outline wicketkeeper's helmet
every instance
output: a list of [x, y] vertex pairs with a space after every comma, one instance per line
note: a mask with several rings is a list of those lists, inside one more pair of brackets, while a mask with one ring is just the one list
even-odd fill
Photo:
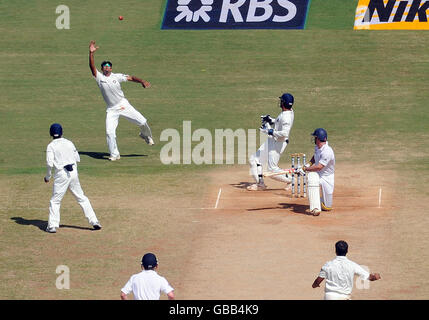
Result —
[[287, 108], [289, 109], [292, 108], [294, 102], [294, 98], [292, 94], [288, 93], [284, 93], [280, 98], [279, 96], [282, 105]]
[[311, 135], [317, 137], [320, 141], [324, 142], [327, 141], [327, 131], [325, 129], [321, 128], [317, 128]]
[[58, 123], [55, 123], [50, 126], [50, 136], [57, 138], [62, 136], [63, 132], [62, 126]]

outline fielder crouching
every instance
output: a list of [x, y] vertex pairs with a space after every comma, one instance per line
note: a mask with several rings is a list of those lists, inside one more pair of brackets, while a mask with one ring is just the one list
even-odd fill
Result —
[[[332, 210], [334, 186], [335, 160], [334, 150], [328, 145], [326, 129], [318, 128], [310, 135], [314, 136], [315, 152], [309, 164], [306, 164], [302, 169], [307, 172], [308, 186], [308, 196], [310, 208], [310, 213], [315, 216], [319, 215], [321, 211], [328, 211]], [[322, 194], [320, 196], [320, 189], [322, 190]]]
[[[290, 93], [285, 93], [280, 97], [280, 102], [279, 104], [282, 111], [276, 119], [271, 118], [269, 115], [261, 116], [262, 124], [260, 131], [268, 135], [268, 139], [249, 159], [250, 168], [251, 174], [255, 181], [255, 183], [246, 188], [250, 191], [265, 190], [266, 188], [263, 177], [263, 166], [266, 165], [269, 172], [278, 172], [283, 170], [279, 168], [278, 164], [281, 155], [287, 147], [289, 140], [290, 131], [293, 125], [294, 117], [294, 112], [292, 108], [294, 102], [294, 98]], [[292, 182], [291, 177], [286, 174], [270, 176], [272, 179], [289, 184]]]

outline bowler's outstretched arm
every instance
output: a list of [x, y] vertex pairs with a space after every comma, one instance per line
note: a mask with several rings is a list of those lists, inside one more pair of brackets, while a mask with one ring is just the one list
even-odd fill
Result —
[[93, 76], [96, 77], [96, 72], [97, 72], [94, 61], [94, 53], [99, 47], [95, 45], [95, 41], [93, 40], [90, 41], [89, 50], [89, 67], [91, 71]]
[[149, 88], [151, 85], [148, 81], [140, 79], [140, 78], [133, 76], [127, 76], [127, 80], [130, 81], [139, 83], [145, 88]]

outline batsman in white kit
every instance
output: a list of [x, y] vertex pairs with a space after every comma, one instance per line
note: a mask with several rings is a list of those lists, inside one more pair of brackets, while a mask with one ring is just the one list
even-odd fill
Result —
[[48, 225], [46, 231], [50, 233], [55, 233], [60, 224], [60, 210], [61, 202], [68, 189], [72, 192], [82, 209], [89, 223], [96, 230], [102, 229], [89, 200], [84, 194], [79, 181], [77, 169], [77, 162], [80, 162], [80, 157], [73, 143], [62, 137], [63, 131], [61, 124], [55, 123], [50, 126], [50, 134], [54, 140], [47, 146], [46, 156], [47, 164], [47, 173], [44, 178], [45, 184], [50, 181], [52, 174], [52, 169], [54, 169], [54, 180], [52, 196], [50, 201]]
[[[267, 188], [264, 182], [263, 175], [264, 167], [267, 167], [268, 172], [275, 173], [283, 170], [278, 165], [281, 155], [286, 148], [289, 142], [289, 138], [294, 119], [294, 112], [292, 108], [294, 103], [294, 97], [289, 93], [285, 93], [280, 97], [279, 105], [282, 111], [276, 119], [271, 118], [270, 115], [261, 116], [262, 125], [260, 131], [268, 135], [267, 141], [260, 146], [256, 153], [250, 156], [249, 161], [251, 174], [255, 181], [255, 183], [247, 187], [247, 190], [252, 191], [264, 190]], [[289, 185], [292, 181], [291, 177], [286, 173], [277, 175], [269, 176], [273, 179], [285, 183]]]
[[139, 136], [149, 145], [154, 145], [151, 130], [145, 117], [133, 107], [125, 97], [121, 87], [120, 83], [128, 81], [136, 82], [141, 84], [143, 88], [148, 88], [151, 86], [149, 82], [133, 76], [117, 73], [112, 73], [112, 63], [109, 61], [103, 61], [101, 65], [101, 73], [96, 68], [94, 62], [94, 53], [99, 47], [95, 45], [95, 41], [91, 41], [89, 47], [89, 65], [91, 72], [95, 79], [101, 91], [103, 97], [106, 103], [106, 130], [107, 142], [110, 154], [109, 161], [115, 161], [120, 159], [120, 154], [116, 140], [116, 131], [120, 117], [123, 117], [129, 121], [139, 126], [140, 130]]
[[[314, 138], [315, 147], [315, 151], [310, 163], [305, 165], [302, 169], [307, 173], [308, 181], [308, 196], [310, 208], [310, 213], [316, 216], [320, 214], [321, 210], [326, 211], [332, 211], [334, 184], [335, 162], [335, 157], [333, 149], [329, 145], [327, 139], [327, 131], [322, 128], [318, 128], [311, 134]], [[322, 192], [320, 196], [320, 188]]]

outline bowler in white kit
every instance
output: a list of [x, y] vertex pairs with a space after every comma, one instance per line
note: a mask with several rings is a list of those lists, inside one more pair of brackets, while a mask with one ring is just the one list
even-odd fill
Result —
[[145, 89], [151, 86], [149, 82], [133, 76], [117, 73], [112, 73], [112, 63], [109, 61], [103, 61], [101, 65], [101, 73], [96, 68], [94, 62], [94, 53], [99, 47], [95, 45], [95, 41], [91, 41], [89, 47], [89, 65], [91, 72], [95, 79], [99, 87], [106, 104], [106, 130], [107, 142], [110, 154], [109, 161], [115, 161], [120, 159], [120, 154], [116, 140], [116, 131], [120, 117], [123, 117], [129, 121], [139, 126], [140, 130], [139, 136], [149, 145], [153, 145], [154, 143], [151, 130], [145, 117], [131, 105], [124, 95], [120, 83], [130, 81], [140, 83]]

